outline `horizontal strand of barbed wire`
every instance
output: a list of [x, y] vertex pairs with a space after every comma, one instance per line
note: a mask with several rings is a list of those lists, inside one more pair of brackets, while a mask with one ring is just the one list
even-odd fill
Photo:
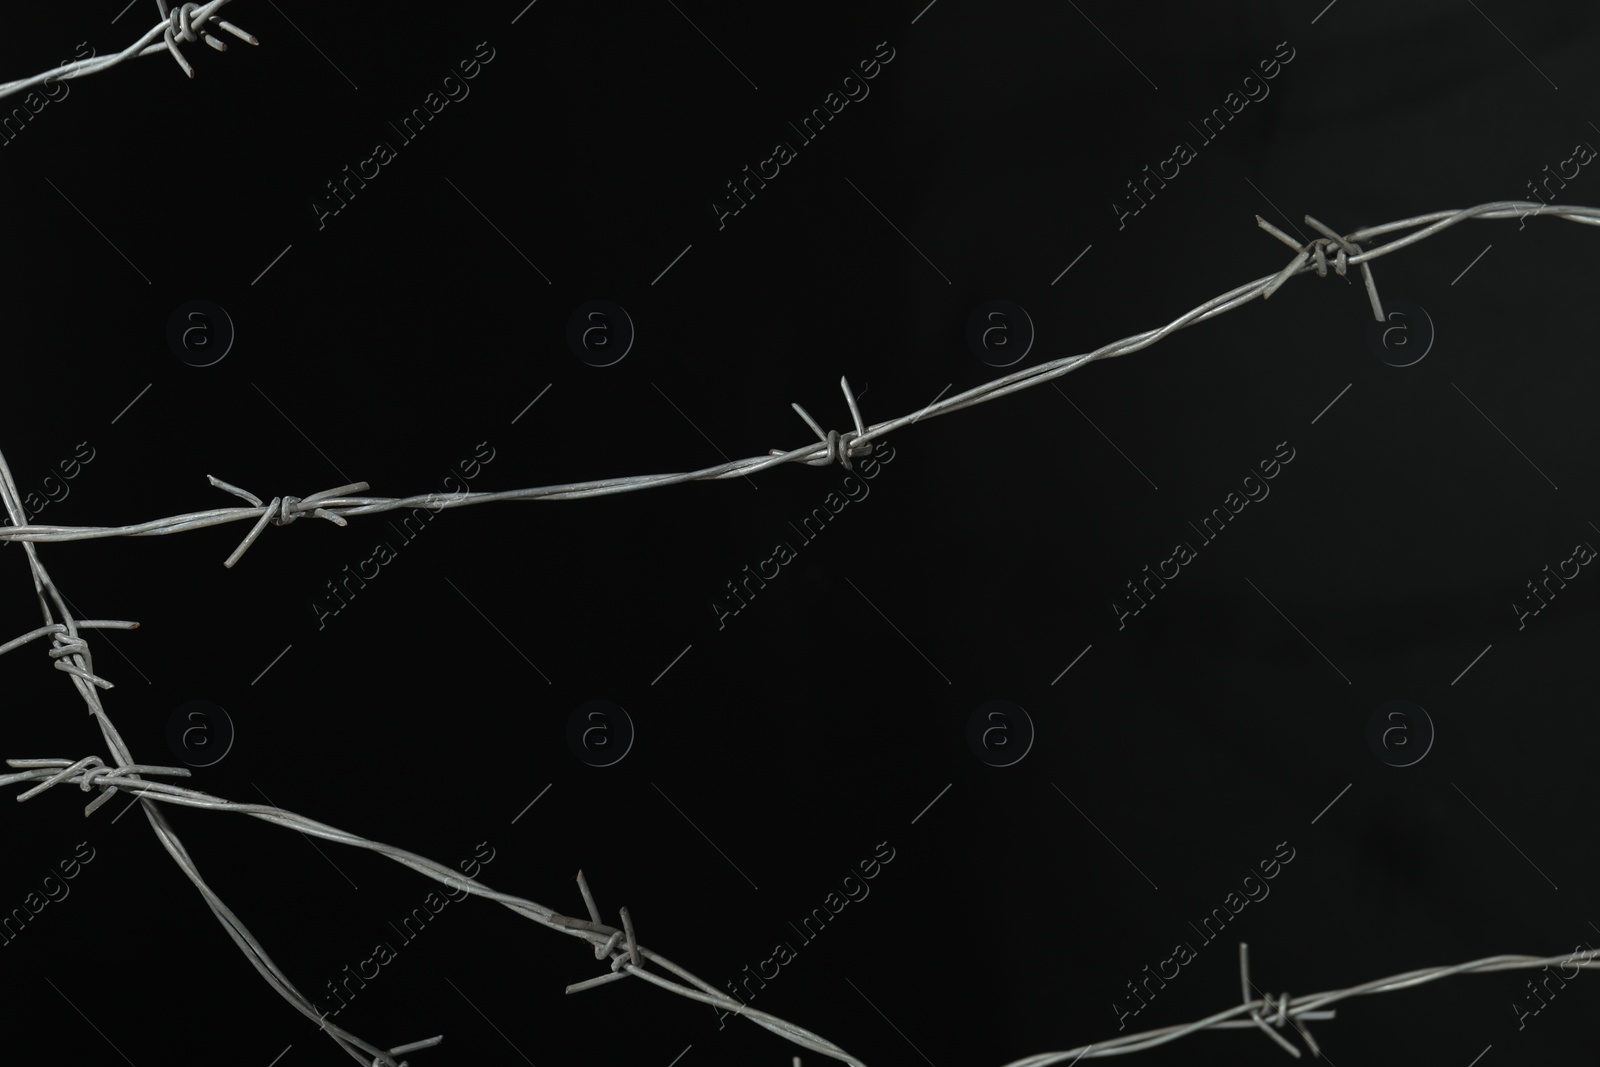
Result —
[[[1051, 381], [1093, 362], [1142, 350], [1173, 333], [1270, 294], [1287, 278], [1309, 272], [1326, 273], [1326, 252], [1336, 252], [1340, 272], [1347, 263], [1365, 268], [1369, 261], [1413, 244], [1469, 219], [1507, 219], [1539, 214], [1590, 225], [1600, 225], [1600, 208], [1575, 205], [1552, 206], [1533, 201], [1496, 201], [1465, 209], [1434, 212], [1355, 231], [1345, 237], [1319, 238], [1299, 247], [1295, 259], [1283, 270], [1240, 285], [1201, 304], [1159, 328], [1135, 334], [1086, 353], [1066, 357], [1008, 374], [931, 404], [917, 412], [868, 426], [862, 423], [856, 400], [845, 377], [840, 382], [857, 427], [853, 433], [824, 432], [800, 405], [793, 405], [821, 442], [686, 472], [618, 477], [513, 490], [444, 495], [436, 493], [380, 498], [352, 495], [369, 488], [364, 481], [300, 498], [279, 496], [270, 503], [210, 475], [211, 484], [251, 502], [251, 507], [218, 508], [119, 526], [14, 525], [0, 528], [0, 539], [48, 542], [123, 536], [158, 536], [250, 519], [257, 525], [224, 565], [232, 567], [268, 524], [283, 525], [308, 514], [344, 525], [344, 518], [422, 506], [435, 510], [501, 501], [578, 499], [705, 480], [725, 480], [796, 462], [821, 467], [837, 460], [849, 468], [853, 455], [869, 455], [871, 442], [921, 420], [941, 416]], [[1356, 246], [1363, 239], [1417, 227], [1422, 228], [1400, 239], [1351, 255], [1342, 245]], [[1260, 225], [1291, 245], [1294, 241], [1258, 217]], [[1332, 232], [1307, 215], [1307, 223], [1321, 231]], [[1376, 310], [1381, 308], [1374, 288], [1368, 287]]]
[[[279, 497], [269, 503], [213, 477], [211, 483], [253, 503], [251, 508], [218, 509], [130, 527], [29, 527], [10, 469], [0, 453], [0, 496], [13, 526], [0, 529], [0, 537], [23, 541], [45, 625], [0, 646], [0, 654], [45, 636], [52, 638], [51, 659], [70, 677], [100, 728], [115, 760], [12, 760], [21, 773], [0, 776], [0, 785], [35, 782], [19, 801], [64, 782], [102, 791], [85, 811], [93, 812], [119, 789], [136, 797], [162, 844], [199, 891], [230, 937], [274, 989], [360, 1063], [381, 1067], [406, 1067], [392, 1056], [438, 1044], [438, 1037], [382, 1050], [329, 1023], [279, 969], [245, 926], [210, 888], [162, 813], [161, 802], [247, 814], [341, 843], [370, 849], [438, 881], [461, 886], [536, 921], [595, 944], [596, 960], [611, 956], [611, 973], [568, 986], [573, 993], [631, 975], [699, 1002], [731, 1009], [802, 1047], [858, 1067], [866, 1065], [810, 1031], [749, 1008], [636, 942], [629, 913], [621, 908], [622, 930], [603, 924], [580, 871], [578, 883], [591, 919], [568, 917], [519, 897], [499, 893], [414, 853], [380, 844], [268, 805], [239, 804], [143, 777], [150, 774], [187, 776], [187, 770], [137, 764], [103, 708], [97, 691], [112, 684], [94, 673], [90, 649], [79, 629], [132, 629], [138, 624], [115, 620], [75, 620], [39, 558], [35, 541], [123, 535], [152, 535], [255, 517], [256, 526], [226, 563], [231, 567], [269, 523], [285, 524], [305, 513], [344, 525], [344, 517], [409, 506], [456, 506], [505, 499], [561, 499], [750, 473], [786, 462], [850, 465], [853, 454], [870, 455], [871, 440], [922, 418], [961, 409], [1058, 377], [1091, 361], [1138, 350], [1177, 330], [1272, 293], [1288, 278], [1312, 270], [1324, 276], [1330, 258], [1341, 275], [1350, 264], [1360, 265], [1377, 320], [1385, 318], [1367, 262], [1470, 218], [1525, 217], [1532, 210], [1587, 224], [1600, 224], [1600, 209], [1499, 201], [1460, 211], [1438, 212], [1338, 236], [1308, 215], [1306, 222], [1324, 236], [1302, 246], [1258, 217], [1260, 226], [1296, 249], [1295, 259], [1280, 272], [1233, 289], [1163, 327], [1087, 353], [1008, 375], [896, 420], [866, 428], [846, 380], [840, 380], [857, 428], [855, 434], [824, 433], [799, 405], [793, 405], [823, 443], [687, 474], [626, 478], [500, 493], [469, 494], [440, 502], [434, 496], [375, 499], [344, 496], [368, 487], [359, 482], [305, 498]], [[1298, 1058], [1300, 1051], [1272, 1029], [1292, 1023], [1314, 1053], [1320, 1053], [1303, 1022], [1332, 1015], [1319, 1009], [1346, 997], [1402, 989], [1454, 974], [1535, 967], [1583, 959], [1577, 966], [1594, 966], [1594, 951], [1565, 957], [1495, 956], [1460, 965], [1412, 971], [1341, 990], [1295, 998], [1252, 997], [1244, 945], [1240, 945], [1243, 1004], [1193, 1023], [1143, 1032], [1076, 1049], [1027, 1057], [1006, 1067], [1040, 1067], [1078, 1058], [1127, 1054], [1206, 1029], [1257, 1027]], [[1358, 246], [1366, 238], [1419, 226], [1425, 229], [1367, 252]], [[648, 960], [688, 983], [675, 983], [642, 968]]]

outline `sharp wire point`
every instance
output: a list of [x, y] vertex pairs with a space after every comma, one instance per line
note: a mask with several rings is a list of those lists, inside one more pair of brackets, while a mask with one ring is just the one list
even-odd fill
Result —
[[[0, 527], [0, 540], [22, 540], [44, 621], [40, 627], [0, 644], [0, 655], [48, 636], [48, 659], [71, 679], [107, 746], [108, 758], [7, 759], [0, 785], [23, 785], [19, 803], [68, 783], [98, 794], [84, 809], [90, 815], [119, 790], [138, 800], [170, 857], [197, 888], [216, 918], [275, 991], [310, 1019], [321, 1013], [300, 993], [200, 874], [163, 812], [168, 804], [246, 816], [375, 853], [445, 886], [500, 903], [552, 931], [582, 939], [612, 961], [612, 972], [567, 986], [569, 994], [631, 976], [762, 1026], [799, 1046], [855, 1067], [866, 1065], [819, 1035], [727, 995], [638, 942], [629, 909], [620, 908], [621, 929], [604, 923], [581, 870], [575, 875], [590, 919], [580, 919], [495, 889], [429, 858], [329, 826], [275, 805], [235, 802], [159, 778], [188, 778], [188, 769], [139, 764], [110, 719], [99, 695], [112, 683], [96, 674], [86, 630], [137, 628], [137, 622], [76, 619], [42, 562], [37, 543], [119, 536], [160, 536], [240, 521], [252, 521], [251, 531], [227, 562], [233, 564], [268, 525], [287, 525], [306, 514], [336, 523], [400, 508], [461, 506], [498, 501], [541, 499], [570, 500], [692, 481], [740, 477], [787, 462], [848, 464], [862, 436], [885, 435], [916, 421], [965, 409], [1060, 377], [1092, 362], [1140, 351], [1173, 332], [1269, 295], [1295, 274], [1315, 270], [1333, 249], [1336, 271], [1359, 265], [1375, 315], [1383, 315], [1368, 263], [1466, 220], [1519, 218], [1536, 205], [1523, 201], [1496, 201], [1465, 209], [1437, 212], [1339, 235], [1307, 217], [1323, 237], [1300, 246], [1290, 266], [1213, 298], [1166, 325], [1095, 349], [1009, 374], [884, 423], [866, 427], [846, 377], [840, 378], [856, 430], [848, 434], [823, 430], [798, 403], [791, 405], [822, 441], [823, 456], [814, 445], [685, 473], [624, 477], [500, 492], [466, 492], [440, 502], [433, 493], [396, 499], [354, 496], [370, 487], [361, 481], [305, 497], [279, 496], [267, 501], [208, 474], [208, 482], [251, 505], [215, 509], [113, 527], [31, 526], [4, 454], [0, 452], [0, 500], [11, 523]], [[1569, 964], [1600, 969], [1600, 949], [1549, 957], [1498, 955], [1450, 966], [1408, 972], [1350, 987], [1301, 997], [1252, 995], [1247, 946], [1240, 945], [1241, 1004], [1195, 1023], [1127, 1034], [1081, 1048], [1022, 1060], [1032, 1067], [1139, 1051], [1206, 1029], [1260, 1029], [1298, 1059], [1302, 1053], [1278, 1031], [1292, 1023], [1318, 1058], [1321, 1050], [1300, 1023], [1335, 1017], [1328, 1006], [1351, 997], [1391, 992], [1456, 975]], [[182, 5], [174, 15], [158, 0], [169, 21], [150, 30], [143, 55], [169, 49], [187, 71], [176, 40], [193, 41], [195, 27], [227, 0]], [[437, 1044], [439, 1039], [384, 1051], [321, 1016], [322, 1030], [351, 1055], [383, 1064], [392, 1055]], [[0, 84], [0, 98], [49, 77], [74, 77], [110, 66], [104, 59], [67, 66], [36, 79]], [[1554, 206], [1548, 215], [1600, 227], [1600, 207]], [[1408, 229], [1411, 233], [1364, 250], [1369, 240]], [[1258, 226], [1285, 237], [1258, 216]]]

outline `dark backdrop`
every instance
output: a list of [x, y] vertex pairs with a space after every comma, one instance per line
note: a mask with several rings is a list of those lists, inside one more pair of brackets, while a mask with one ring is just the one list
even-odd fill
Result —
[[[200, 762], [197, 789], [284, 808], [454, 864], [478, 860], [485, 883], [576, 915], [581, 866], [609, 922], [628, 904], [645, 944], [718, 986], [778, 971], [750, 1000], [836, 1042], [869, 1064], [991, 1065], [1196, 1018], [1238, 1003], [1237, 942], [1250, 941], [1255, 985], [1295, 995], [1499, 953], [1560, 954], [1600, 937], [1590, 757], [1597, 579], [1573, 555], [1597, 543], [1593, 231], [1549, 218], [1470, 222], [1373, 264], [1394, 329], [1378, 348], [1360, 279], [1297, 277], [1278, 294], [1053, 383], [896, 431], [870, 471], [802, 467], [608, 497], [452, 508], [406, 533], [379, 516], [269, 528], [233, 570], [221, 566], [249, 526], [40, 546], [80, 617], [138, 619], [141, 629], [92, 636], [108, 709], [143, 762]], [[844, 374], [875, 423], [1006, 373], [979, 356], [1025, 368], [1148, 329], [1290, 260], [1252, 215], [1305, 235], [1308, 212], [1341, 232], [1440, 209], [1525, 197], [1600, 203], [1576, 145], [1596, 145], [1598, 15], [1584, 3], [1005, 4], [583, 5], [552, 0], [409, 10], [241, 1], [223, 11], [262, 44], [186, 48], [196, 79], [159, 54], [60, 85], [8, 125], [0, 156], [8, 265], [0, 449], [47, 524], [111, 525], [235, 504], [206, 474], [269, 498], [367, 481], [376, 495], [504, 489], [701, 467], [809, 440], [790, 402], [845, 430]], [[337, 1021], [385, 1047], [445, 1033], [412, 1063], [789, 1064], [794, 1048], [764, 1030], [636, 981], [563, 997], [564, 985], [604, 972], [587, 948], [481, 900], [449, 905], [409, 941], [396, 929], [434, 884], [384, 859], [230, 814], [168, 809], [202, 871], [303, 991], [331, 1009], [327, 984], [365, 970]], [[5, 813], [0, 909], [38, 908], [0, 946], [10, 1045], [71, 1045], [107, 1062], [331, 1065], [345, 1058], [258, 978], [122, 796], [84, 820], [84, 794], [62, 786]], [[1350, 1001], [1312, 1030], [1334, 1063], [1513, 1063], [1579, 1052], [1600, 980], [1581, 975], [1518, 1021], [1529, 972], [1503, 972]], [[6, 758], [108, 755], [78, 697], [36, 643], [3, 658]], [[3, 75], [124, 48], [156, 15], [115, 1], [8, 12]], [[1263, 1034], [1227, 1030], [1138, 1054], [1140, 1063], [1283, 1061]], [[3, 547], [0, 638], [39, 625], [21, 548]], [[190, 300], [225, 310], [235, 335], [224, 359], [215, 310], [175, 349], [168, 325]], [[193, 699], [215, 710], [175, 752], [167, 725]], [[588, 346], [569, 344], [569, 322], [592, 300], [610, 301]], [[985, 351], [967, 342], [972, 316], [997, 299], [1004, 310]], [[789, 125], [851, 93], [810, 142]], [[1239, 513], [1210, 536], [1200, 523], [1231, 500]], [[809, 941], [797, 927], [818, 907], [832, 917]], [[569, 746], [573, 714], [605, 731]]]

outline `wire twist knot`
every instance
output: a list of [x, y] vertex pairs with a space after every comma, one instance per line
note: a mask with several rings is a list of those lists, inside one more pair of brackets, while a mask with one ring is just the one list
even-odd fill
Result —
[[838, 462], [847, 470], [853, 470], [852, 457], [857, 456], [864, 456], [872, 454], [873, 446], [871, 442], [855, 443], [861, 434], [847, 432], [842, 434], [831, 429], [827, 434], [826, 443], [828, 450], [827, 456], [818, 461], [814, 465], [823, 466], [830, 465], [834, 462]]
[[31, 769], [32, 775], [7, 776], [6, 780], [36, 776], [44, 769], [61, 768], [16, 798], [18, 802], [23, 802], [64, 782], [76, 780], [81, 790], [86, 793], [97, 785], [102, 793], [85, 807], [85, 816], [90, 815], [117, 792], [117, 780], [139, 784], [138, 774], [190, 777], [189, 769], [136, 764], [110, 766], [97, 756], [89, 756], [75, 762], [62, 759], [7, 759], [8, 766]]
[[[1272, 1011], [1274, 998], [1262, 992], [1259, 1004], [1252, 994], [1253, 987], [1249, 977], [1248, 948], [1247, 943], [1241, 942], [1239, 946], [1241, 987], [1245, 1005], [1250, 1008], [1247, 1018], [1295, 1058], [1300, 1058], [1300, 1050], [1290, 1043], [1278, 1031], [1287, 1023], [1293, 1023], [1289, 1006], [1291, 999], [1287, 993], [1278, 994], [1276, 1012]], [[1302, 1024], [1294, 1023], [1296, 1029], [1304, 1039], [1315, 1057], [1321, 1058], [1320, 1048]]]
[[630, 965], [635, 968], [641, 967], [643, 962], [629, 911], [625, 905], [619, 908], [623, 929], [608, 928], [601, 920], [598, 907], [581, 869], [576, 877], [592, 926], [600, 928], [598, 932], [611, 931], [604, 942], [595, 944], [594, 953], [597, 960], [611, 956], [611, 973], [569, 985], [565, 990], [569, 994], [598, 986], [629, 976], [624, 968]]
[[[1304, 216], [1305, 223], [1323, 235], [1302, 245], [1257, 214], [1258, 225], [1296, 251], [1296, 256], [1271, 282], [1262, 293], [1263, 300], [1269, 298], [1291, 277], [1300, 272], [1309, 264], [1320, 277], [1327, 277], [1328, 258], [1332, 257], [1335, 273], [1342, 277], [1346, 276], [1350, 256], [1361, 256], [1363, 252], [1361, 245], [1342, 236], [1309, 215]], [[1376, 321], [1385, 322], [1386, 318], [1370, 268], [1364, 258], [1359, 265]]]
[[[857, 440], [867, 434], [856, 398], [850, 388], [847, 378], [841, 377], [840, 383], [853, 417], [855, 428], [854, 432], [823, 431], [818, 423], [797, 403], [791, 403], [792, 407], [818, 436], [825, 449], [823, 456], [803, 461], [812, 466], [830, 466], [837, 461], [848, 471], [853, 469], [852, 458], [871, 455], [873, 451], [873, 442]], [[785, 454], [775, 450], [772, 454]]]
[[285, 526], [303, 514], [309, 513], [315, 517], [326, 519], [342, 527], [349, 525], [341, 516], [322, 507], [323, 504], [351, 493], [363, 492], [369, 488], [368, 483], [359, 482], [319, 492], [305, 498], [290, 496], [274, 497], [270, 503], [265, 503], [254, 494], [208, 475], [211, 484], [250, 502], [254, 507], [261, 508], [262, 512], [256, 524], [234, 552], [223, 564], [230, 569], [259, 536], [266, 525]]
[[[191, 44], [199, 40], [194, 31], [194, 23], [190, 19], [190, 12], [201, 5], [194, 3], [184, 3], [180, 7], [164, 13], [168, 16], [169, 25], [166, 31], [166, 39], [170, 44], [175, 37]], [[161, 8], [167, 7], [163, 2]]]
[[236, 26], [215, 16], [195, 17], [190, 14], [202, 5], [192, 2], [184, 3], [170, 10], [166, 0], [157, 0], [161, 18], [167, 21], [163, 36], [166, 47], [189, 78], [195, 78], [195, 72], [178, 49], [178, 42], [193, 43], [203, 39], [206, 44], [218, 51], [227, 51], [227, 44], [205, 30], [207, 22], [216, 22], [219, 27], [252, 45], [259, 43], [254, 36]]

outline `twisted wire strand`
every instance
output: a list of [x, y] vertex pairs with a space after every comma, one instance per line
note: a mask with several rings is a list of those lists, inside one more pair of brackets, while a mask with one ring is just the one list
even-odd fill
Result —
[[[630, 975], [643, 978], [671, 992], [745, 1016], [798, 1045], [856, 1067], [866, 1065], [813, 1032], [742, 1004], [637, 942], [627, 908], [620, 908], [623, 929], [604, 924], [582, 871], [576, 877], [590, 920], [563, 915], [527, 899], [498, 891], [423, 856], [350, 833], [273, 805], [233, 802], [195, 790], [147, 780], [143, 775], [189, 776], [188, 769], [141, 766], [108, 767], [96, 756], [74, 762], [64, 759], [10, 759], [8, 765], [24, 770], [0, 776], [0, 787], [27, 782], [39, 783], [16, 797], [23, 802], [59, 784], [76, 784], [86, 792], [96, 786], [105, 792], [85, 809], [90, 813], [119, 788], [138, 798], [248, 815], [324, 839], [379, 853], [448, 887], [493, 900], [546, 927], [590, 941], [597, 959], [611, 958], [611, 973], [567, 986], [567, 993], [580, 992]], [[1290, 998], [1287, 994], [1251, 996], [1247, 944], [1239, 944], [1243, 1003], [1187, 1024], [1162, 1027], [1062, 1051], [1030, 1055], [1003, 1067], [1046, 1067], [1083, 1058], [1107, 1057], [1146, 1050], [1207, 1029], [1262, 1029], [1297, 1059], [1301, 1052], [1270, 1028], [1292, 1025], [1317, 1057], [1321, 1050], [1303, 1023], [1334, 1018], [1335, 1012], [1320, 1009], [1351, 997], [1398, 991], [1459, 974], [1495, 972], [1567, 964], [1583, 969], [1600, 967], [1600, 948], [1554, 956], [1496, 955], [1453, 965], [1415, 969], [1344, 988]], [[286, 981], [272, 984], [310, 1018], [318, 1015]], [[673, 982], [641, 968], [644, 961], [657, 964], [693, 985]], [[404, 1048], [408, 1051], [441, 1041], [436, 1037]], [[186, 855], [179, 862], [193, 879]]]
[[[856, 1067], [866, 1065], [810, 1031], [746, 1006], [637, 942], [629, 912], [620, 908], [622, 930], [603, 923], [581, 871], [577, 879], [590, 919], [578, 919], [493, 889], [414, 853], [372, 841], [270, 805], [238, 804], [148, 777], [188, 775], [186, 769], [137, 764], [100, 702], [98, 690], [113, 685], [95, 673], [84, 629], [135, 629], [137, 622], [75, 619], [39, 558], [35, 542], [124, 535], [156, 535], [254, 517], [253, 530], [225, 564], [231, 567], [268, 524], [285, 525], [305, 513], [344, 525], [344, 517], [421, 505], [443, 507], [505, 499], [568, 499], [693, 480], [735, 477], [787, 462], [851, 465], [852, 456], [870, 454], [872, 441], [924, 417], [948, 413], [1059, 377], [1091, 361], [1140, 350], [1175, 331], [1272, 293], [1290, 277], [1313, 270], [1325, 277], [1330, 255], [1337, 273], [1360, 265], [1376, 320], [1385, 320], [1368, 262], [1470, 218], [1525, 217], [1548, 206], [1525, 201], [1498, 201], [1463, 210], [1437, 212], [1339, 236], [1308, 216], [1306, 222], [1324, 236], [1301, 245], [1258, 217], [1260, 226], [1297, 250], [1285, 269], [1217, 296], [1167, 325], [1086, 353], [1008, 375], [901, 418], [866, 428], [847, 380], [840, 380], [857, 428], [854, 433], [824, 432], [798, 404], [793, 405], [822, 443], [684, 474], [621, 478], [500, 493], [472, 493], [437, 502], [433, 493], [423, 497], [371, 499], [344, 495], [368, 488], [357, 482], [305, 498], [279, 497], [269, 503], [213, 477], [212, 484], [251, 502], [251, 508], [218, 509], [125, 527], [30, 527], [10, 469], [0, 453], [0, 495], [12, 524], [0, 536], [22, 541], [45, 624], [0, 646], [0, 654], [50, 636], [50, 656], [77, 688], [114, 758], [110, 766], [99, 758], [8, 761], [21, 771], [0, 777], [0, 785], [36, 783], [17, 798], [19, 802], [63, 783], [102, 791], [85, 809], [89, 815], [120, 789], [136, 798], [164, 848], [199, 891], [222, 927], [271, 987], [358, 1061], [373, 1067], [408, 1067], [397, 1055], [439, 1044], [442, 1036], [382, 1049], [327, 1021], [276, 965], [253, 935], [201, 877], [197, 866], [160, 809], [163, 802], [246, 814], [330, 840], [372, 850], [437, 881], [491, 899], [536, 922], [592, 943], [598, 960], [611, 957], [611, 973], [570, 985], [568, 994], [631, 976], [744, 1017], [802, 1047]], [[1537, 967], [1565, 961], [1594, 967], [1599, 950], [1564, 957], [1494, 956], [1462, 964], [1407, 972], [1349, 988], [1301, 997], [1252, 997], [1245, 946], [1241, 945], [1242, 1004], [1189, 1024], [1154, 1029], [1075, 1049], [1026, 1057], [1005, 1067], [1045, 1067], [1072, 1059], [1138, 1052], [1204, 1029], [1259, 1028], [1297, 1058], [1300, 1051], [1273, 1029], [1293, 1024], [1316, 1056], [1321, 1053], [1303, 1023], [1334, 1015], [1320, 1008], [1352, 996], [1399, 990], [1455, 974]], [[1567, 220], [1600, 226], [1600, 208], [1560, 206], [1548, 213]], [[1367, 251], [1359, 243], [1371, 237], [1418, 227], [1417, 232]], [[187, 12], [213, 10], [227, 0], [215, 0], [203, 8], [185, 4], [168, 28]], [[648, 961], [678, 977], [678, 983], [644, 969]]]
[[[257, 522], [223, 566], [232, 568], [268, 525], [287, 525], [306, 513], [344, 526], [346, 517], [381, 513], [402, 508], [426, 507], [433, 510], [509, 500], [565, 500], [627, 492], [695, 481], [741, 478], [789, 462], [825, 467], [835, 462], [851, 470], [854, 458], [871, 454], [873, 442], [923, 419], [945, 415], [1060, 378], [1092, 362], [1140, 351], [1181, 329], [1209, 319], [1259, 298], [1267, 299], [1291, 277], [1313, 271], [1325, 277], [1330, 262], [1340, 276], [1352, 265], [1360, 267], [1376, 321], [1386, 321], [1368, 263], [1468, 220], [1522, 218], [1541, 214], [1589, 225], [1600, 225], [1600, 208], [1525, 201], [1495, 201], [1464, 209], [1437, 211], [1339, 235], [1309, 215], [1304, 221], [1323, 235], [1302, 245], [1257, 215], [1258, 226], [1297, 250], [1294, 258], [1284, 269], [1238, 286], [1203, 303], [1161, 327], [1126, 337], [1094, 350], [1017, 371], [928, 405], [918, 412], [866, 426], [846, 377], [839, 380], [856, 426], [852, 432], [824, 431], [798, 403], [791, 405], [818, 436], [819, 442], [687, 472], [616, 477], [498, 492], [429, 493], [397, 498], [350, 495], [370, 488], [361, 481], [301, 498], [284, 495], [269, 502], [209, 475], [210, 484], [250, 502], [250, 507], [219, 508], [118, 526], [27, 525], [13, 514], [11, 527], [0, 526], [0, 540], [51, 542], [122, 536], [158, 536], [250, 519]], [[1368, 239], [1408, 229], [1417, 231], [1364, 251], [1360, 246]]]
[[1556, 956], [1497, 955], [1450, 966], [1438, 966], [1404, 972], [1345, 988], [1291, 998], [1286, 993], [1274, 998], [1264, 994], [1258, 999], [1251, 998], [1247, 944], [1240, 943], [1241, 984], [1244, 990], [1244, 1003], [1187, 1024], [1156, 1028], [1065, 1051], [1039, 1054], [1012, 1061], [1002, 1067], [1047, 1067], [1079, 1059], [1120, 1055], [1152, 1048], [1206, 1029], [1260, 1028], [1297, 1059], [1301, 1052], [1271, 1028], [1292, 1024], [1316, 1057], [1321, 1059], [1321, 1049], [1302, 1024], [1304, 1020], [1333, 1018], [1334, 1013], [1320, 1008], [1356, 996], [1398, 991], [1459, 974], [1538, 968], [1565, 963], [1583, 969], [1600, 967], [1600, 950], [1593, 949]]
[[[86, 792], [97, 786], [103, 793], [84, 810], [89, 815], [119, 789], [138, 798], [198, 808], [244, 814], [326, 840], [375, 852], [447, 886], [501, 903], [514, 912], [557, 931], [588, 940], [596, 949], [596, 959], [611, 958], [612, 973], [568, 986], [567, 993], [578, 992], [629, 975], [647, 978], [663, 988], [743, 1015], [806, 1048], [857, 1067], [866, 1065], [807, 1029], [750, 1008], [637, 942], [626, 906], [620, 909], [624, 925], [621, 929], [603, 923], [581, 870], [576, 877], [591, 919], [568, 916], [524, 898], [500, 892], [424, 856], [339, 829], [276, 806], [234, 802], [193, 789], [148, 780], [147, 774], [188, 777], [188, 769], [137, 765], [108, 767], [98, 756], [75, 761], [60, 759], [9, 759], [6, 764], [22, 770], [0, 776], [0, 787], [27, 782], [38, 783], [15, 798], [23, 802], [59, 784], [75, 784]], [[279, 990], [308, 1016], [318, 1018], [314, 1009], [285, 980]], [[641, 969], [644, 962], [657, 963], [694, 986], [673, 982]], [[179, 863], [189, 875], [192, 864], [185, 866], [186, 852]]]
[[0, 99], [52, 80], [68, 80], [104, 70], [136, 57], [165, 51], [172, 55], [190, 79], [195, 77], [194, 71], [178, 50], [178, 43], [202, 40], [218, 51], [226, 51], [226, 43], [205, 31], [213, 24], [253, 46], [260, 42], [252, 35], [227, 21], [214, 17], [216, 11], [231, 0], [210, 0], [205, 4], [186, 3], [170, 11], [164, 0], [158, 0], [162, 20], [131, 45], [120, 52], [104, 56], [93, 56], [72, 62], [31, 77], [0, 83]]
[[[393, 1057], [439, 1044], [443, 1035], [383, 1049], [328, 1021], [280, 969], [248, 928], [203, 879], [195, 862], [160, 809], [159, 802], [243, 813], [337, 842], [370, 849], [431, 878], [493, 900], [534, 921], [596, 943], [596, 960], [611, 956], [613, 974], [567, 987], [570, 994], [629, 974], [678, 994], [735, 1013], [803, 1048], [855, 1067], [867, 1066], [828, 1040], [774, 1015], [751, 1008], [668, 959], [637, 944], [629, 912], [621, 908], [622, 931], [603, 923], [581, 871], [576, 878], [591, 917], [588, 921], [566, 916], [523, 898], [497, 892], [426, 857], [363, 838], [272, 806], [238, 804], [145, 777], [155, 775], [187, 777], [187, 769], [138, 765], [104, 709], [97, 690], [114, 686], [94, 673], [90, 649], [79, 629], [134, 629], [138, 623], [115, 620], [76, 620], [43, 564], [36, 545], [24, 541], [25, 552], [45, 624], [0, 646], [0, 655], [45, 636], [52, 637], [51, 656], [72, 681], [100, 728], [114, 761], [110, 768], [97, 756], [75, 761], [52, 759], [7, 761], [24, 770], [0, 777], [0, 786], [29, 780], [40, 783], [17, 797], [20, 802], [64, 782], [76, 783], [85, 792], [98, 785], [102, 793], [84, 809], [89, 816], [119, 789], [135, 796], [160, 843], [195, 887], [235, 945], [275, 991], [364, 1067], [408, 1067], [408, 1061]], [[0, 501], [13, 522], [25, 521], [20, 495], [5, 456], [0, 451]], [[644, 969], [644, 963], [655, 964], [683, 981], [677, 983]]]

